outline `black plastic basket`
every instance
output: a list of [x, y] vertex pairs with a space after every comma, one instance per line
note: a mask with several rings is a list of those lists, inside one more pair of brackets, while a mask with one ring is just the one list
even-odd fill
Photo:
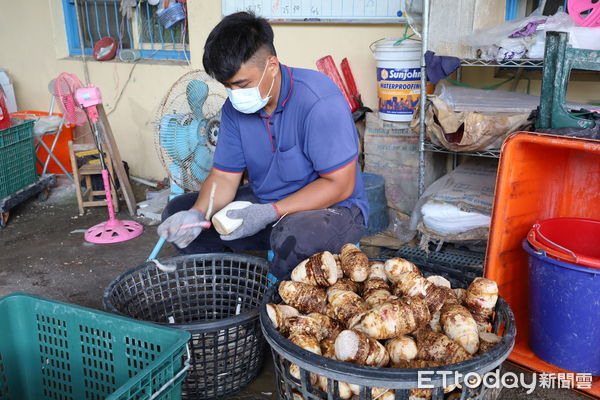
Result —
[[432, 251], [426, 252], [418, 248], [407, 246], [403, 246], [392, 256], [406, 259], [421, 267], [426, 266], [434, 268], [440, 273], [444, 273], [456, 276], [456, 272], [461, 275], [466, 279], [473, 279], [483, 275], [484, 254], [477, 253], [468, 251], [448, 245], [440, 252]]
[[[371, 388], [379, 388], [394, 389], [394, 400], [409, 399], [410, 389], [417, 388], [419, 369], [405, 369], [366, 367], [330, 359], [312, 353], [293, 344], [278, 332], [269, 319], [264, 305], [268, 302], [278, 303], [282, 301], [277, 293], [278, 284], [269, 289], [260, 310], [260, 319], [264, 335], [271, 348], [275, 366], [276, 384], [280, 399], [295, 400], [300, 396], [306, 400], [325, 399], [330, 400], [340, 400], [338, 389], [338, 381], [359, 385], [360, 391], [359, 400], [377, 400], [371, 393]], [[493, 332], [502, 336], [501, 342], [495, 346], [488, 352], [463, 362], [426, 370], [434, 373], [426, 377], [431, 379], [430, 383], [435, 386], [431, 400], [445, 399], [442, 375], [436, 373], [442, 371], [460, 372], [464, 376], [469, 373], [483, 374], [497, 370], [511, 352], [515, 342], [516, 331], [515, 318], [509, 306], [503, 299], [499, 297], [493, 324]], [[458, 397], [453, 398], [483, 400], [490, 388], [482, 384], [473, 388], [463, 384]], [[420, 266], [424, 276], [439, 274], [449, 279], [453, 286], [466, 288], [469, 282], [465, 282], [459, 275], [451, 276], [430, 266]], [[310, 377], [311, 372], [328, 378], [328, 389], [327, 393], [312, 385]], [[288, 369], [292, 363], [300, 367], [300, 381], [293, 377]], [[454, 382], [453, 375], [447, 377], [446, 386], [461, 382]]]
[[167, 273], [160, 270], [151, 262], [133, 269], [116, 278], [105, 291], [103, 299], [104, 308], [111, 312], [142, 320], [149, 321], [188, 331], [193, 335], [189, 343], [191, 354], [191, 368], [183, 385], [183, 397], [189, 399], [217, 399], [239, 390], [254, 380], [259, 372], [262, 362], [265, 344], [258, 318], [260, 304], [267, 290], [268, 263], [264, 259], [246, 255], [226, 253], [182, 256], [160, 260], [164, 264], [177, 264], [176, 272]]

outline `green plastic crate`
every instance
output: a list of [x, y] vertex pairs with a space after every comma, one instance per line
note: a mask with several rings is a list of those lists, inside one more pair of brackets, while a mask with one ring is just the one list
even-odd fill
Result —
[[11, 121], [14, 125], [9, 128], [0, 130], [0, 199], [4, 198], [33, 183], [37, 180], [35, 152], [33, 138], [33, 130], [34, 120], [28, 120], [17, 118], [12, 118]]
[[22, 293], [15, 293], [0, 299], [0, 400], [98, 400], [153, 399], [170, 400], [181, 399], [181, 385], [189, 364], [183, 357], [190, 334], [184, 331], [160, 326]]

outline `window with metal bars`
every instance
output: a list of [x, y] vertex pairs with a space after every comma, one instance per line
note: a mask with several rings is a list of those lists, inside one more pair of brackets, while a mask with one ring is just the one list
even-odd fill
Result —
[[146, 0], [136, 0], [136, 6], [132, 8], [131, 18], [122, 15], [120, 8], [121, 0], [62, 0], [70, 55], [75, 56], [82, 54], [80, 36], [83, 41], [83, 50], [85, 55], [91, 55], [95, 43], [103, 37], [111, 37], [115, 39], [120, 49], [135, 49], [139, 51], [141, 58], [166, 59], [182, 59], [189, 58], [188, 37], [185, 20], [168, 29], [164, 28], [159, 21], [158, 14], [159, 5], [152, 5]]

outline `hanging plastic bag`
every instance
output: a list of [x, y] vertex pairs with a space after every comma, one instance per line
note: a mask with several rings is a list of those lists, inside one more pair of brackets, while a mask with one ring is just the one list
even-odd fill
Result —
[[543, 23], [545, 23], [548, 17], [543, 16], [540, 9], [536, 9], [532, 14], [525, 18], [506, 22], [487, 29], [476, 31], [468, 37], [464, 38], [463, 43], [476, 49], [481, 52], [480, 58], [487, 60], [495, 60], [499, 61], [509, 59], [524, 58], [529, 47], [535, 40], [536, 27]]
[[476, 49], [480, 52], [479, 58], [500, 61], [521, 58], [543, 58], [546, 32], [550, 31], [569, 32], [569, 43], [572, 47], [596, 50], [600, 50], [600, 29], [579, 27], [570, 16], [561, 9], [551, 16], [543, 16], [539, 7], [529, 16], [518, 20], [508, 21], [488, 29], [477, 31], [468, 37], [464, 38], [463, 43]]

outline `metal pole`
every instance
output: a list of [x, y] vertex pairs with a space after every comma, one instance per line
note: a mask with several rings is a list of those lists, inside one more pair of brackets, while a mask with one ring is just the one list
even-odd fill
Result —
[[[76, 18], [77, 25], [79, 38], [80, 43], [81, 57], [84, 73], [85, 80], [85, 84], [88, 85], [90, 84], [89, 72], [84, 52], [85, 48], [83, 39], [82, 26], [79, 15], [79, 11], [78, 0], [75, 0], [74, 3]], [[93, 42], [92, 45], [93, 47]]]
[[[452, 154], [447, 154], [447, 161], [446, 166], [447, 164], [446, 172], [448, 173], [456, 168], [458, 164], [458, 154], [457, 154], [453, 152]], [[456, 79], [458, 82], [462, 82], [462, 67], [459, 66], [459, 67], [456, 72]]]
[[427, 90], [427, 82], [425, 56], [428, 46], [429, 13], [430, 1], [428, 0], [423, 0], [422, 46], [421, 63], [421, 86], [420, 90], [421, 94], [420, 101], [420, 113], [419, 136], [419, 165], [418, 188], [419, 197], [423, 194], [425, 187], [425, 150], [424, 146], [425, 136], [425, 113]]

